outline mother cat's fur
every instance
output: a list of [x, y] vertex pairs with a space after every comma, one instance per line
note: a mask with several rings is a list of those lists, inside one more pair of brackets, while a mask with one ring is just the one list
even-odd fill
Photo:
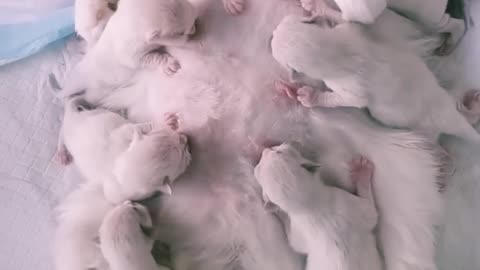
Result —
[[[130, 106], [129, 115], [139, 120], [153, 119], [181, 105], [180, 120], [200, 118], [205, 126], [185, 121], [185, 132], [190, 134], [194, 161], [187, 172], [174, 186], [175, 197], [162, 198], [162, 204], [153, 203], [149, 206], [158, 208], [153, 217], [162, 229], [156, 237], [170, 241], [175, 269], [215, 270], [236, 269], [263, 270], [284, 269], [303, 270], [303, 260], [289, 248], [280, 225], [274, 216], [264, 211], [260, 196], [260, 190], [253, 177], [253, 166], [242, 151], [248, 146], [247, 136], [261, 136], [278, 140], [297, 140], [313, 149], [324, 152], [325, 162], [336, 168], [331, 173], [341, 179], [339, 186], [349, 189], [347, 165], [342, 162], [355, 153], [360, 152], [370, 156], [377, 165], [379, 178], [387, 180], [374, 187], [379, 195], [380, 231], [385, 248], [396, 244], [396, 250], [387, 254], [394, 269], [419, 269], [431, 267], [433, 228], [441, 211], [440, 198], [436, 185], [439, 165], [430, 144], [415, 134], [387, 130], [373, 124], [358, 111], [322, 111], [313, 114], [282, 99], [273, 102], [273, 80], [285, 75], [270, 55], [268, 41], [274, 28], [285, 14], [300, 11], [292, 1], [266, 0], [252, 2], [244, 16], [229, 20], [219, 4], [210, 9], [202, 20], [204, 29], [209, 29], [204, 38], [204, 51], [192, 52], [177, 50], [171, 52], [187, 63], [174, 77], [168, 79], [155, 72], [144, 74], [150, 81], [142, 80], [142, 88], [128, 89], [125, 96], [136, 95], [136, 99], [118, 100]], [[389, 18], [381, 18], [375, 32], [379, 39], [400, 40], [404, 37], [419, 34], [416, 29], [391, 13]], [[192, 106], [200, 111], [192, 110], [190, 105], [204, 104], [207, 98], [212, 107]], [[395, 35], [384, 35], [378, 33], [388, 33], [391, 25], [396, 27]]]

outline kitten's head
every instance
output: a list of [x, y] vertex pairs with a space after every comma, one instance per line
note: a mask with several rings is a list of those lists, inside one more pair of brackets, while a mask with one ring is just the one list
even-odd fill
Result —
[[267, 148], [263, 151], [261, 160], [255, 169], [255, 176], [262, 187], [263, 191], [264, 199], [275, 204], [285, 211], [289, 212], [294, 211], [306, 203], [310, 193], [319, 184], [320, 180], [315, 171], [319, 166], [313, 162], [304, 158], [298, 150], [292, 144], [284, 143], [278, 146]]
[[272, 55], [279, 64], [290, 72], [307, 72], [313, 67], [318, 66], [318, 63], [323, 63], [324, 58], [330, 55], [331, 49], [336, 49], [331, 47], [337, 43], [335, 32], [329, 27], [323, 27], [316, 22], [294, 15], [288, 15], [281, 21], [273, 32], [270, 43]]
[[[130, 244], [143, 244], [145, 248], [150, 249], [153, 247], [153, 240], [149, 237], [151, 233], [153, 226], [152, 220], [149, 212], [147, 208], [139, 203], [135, 203], [130, 201], [128, 201], [119, 204], [109, 211], [104, 218], [101, 226], [99, 230], [99, 236], [101, 245], [111, 251], [115, 251], [116, 246], [119, 243], [116, 243], [117, 239], [124, 239], [134, 234], [134, 237], [138, 237], [136, 242]], [[136, 246], [132, 246], [132, 248], [143, 248]], [[145, 242], [141, 242], [143, 239]]]
[[[195, 22], [198, 16], [196, 10], [190, 2], [186, 0], [121, 0], [119, 4], [118, 12], [124, 12], [127, 17], [131, 20], [135, 20], [135, 24], [139, 26], [139, 31], [144, 31], [147, 43], [155, 42], [157, 43], [161, 40], [162, 45], [169, 45], [167, 41], [182, 39], [186, 40], [196, 32]], [[133, 16], [137, 16], [136, 18], [132, 19]]]
[[171, 185], [187, 168], [190, 163], [191, 159], [186, 135], [167, 129], [161, 129], [145, 135], [136, 134], [128, 150], [119, 156], [115, 162], [114, 171], [114, 175], [129, 199], [134, 200], [139, 200], [147, 198], [158, 192], [171, 194]]

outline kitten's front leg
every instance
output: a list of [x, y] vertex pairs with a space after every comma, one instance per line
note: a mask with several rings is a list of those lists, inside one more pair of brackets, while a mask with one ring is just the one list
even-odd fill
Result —
[[178, 115], [175, 113], [165, 113], [164, 116], [164, 122], [162, 123], [158, 123], [152, 122], [137, 124], [134, 126], [143, 134], [147, 134], [157, 129], [161, 128], [165, 124], [166, 126], [174, 131], [178, 130], [179, 126], [179, 122]]
[[169, 76], [170, 76], [176, 73], [181, 67], [180, 62], [168, 53], [167, 52], [151, 51], [153, 52], [149, 52], [142, 57], [140, 61], [142, 66], [153, 67], [151, 66], [156, 66], [160, 65], [163, 66], [164, 72]]
[[165, 116], [165, 122], [168, 127], [175, 131], [178, 130], [179, 126], [179, 119], [177, 114], [173, 113], [167, 113], [163, 116]]
[[246, 2], [246, 0], [222, 0], [223, 2], [224, 8], [229, 14], [234, 16], [237, 15], [241, 14], [244, 10]]
[[372, 229], [378, 224], [378, 212], [375, 205], [375, 201], [373, 191], [373, 179], [374, 171], [375, 167], [372, 161], [363, 156], [359, 156], [352, 159], [350, 163], [350, 176], [351, 180], [355, 185], [357, 190], [357, 194], [361, 199], [361, 201], [353, 202], [355, 203], [355, 207], [360, 208], [355, 212], [360, 213], [360, 220], [364, 220], [366, 227]]
[[350, 175], [351, 179], [355, 185], [357, 190], [357, 195], [362, 198], [364, 198], [372, 202], [373, 202], [373, 191], [372, 184], [374, 169], [374, 164], [370, 160], [363, 156], [358, 156], [353, 159], [350, 163]]

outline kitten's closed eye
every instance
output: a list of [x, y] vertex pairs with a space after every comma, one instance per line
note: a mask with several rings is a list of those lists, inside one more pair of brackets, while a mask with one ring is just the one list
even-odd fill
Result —
[[309, 172], [313, 174], [314, 173], [316, 172], [319, 167], [317, 164], [313, 164], [305, 163], [300, 165], [303, 167], [301, 168], [303, 168]]

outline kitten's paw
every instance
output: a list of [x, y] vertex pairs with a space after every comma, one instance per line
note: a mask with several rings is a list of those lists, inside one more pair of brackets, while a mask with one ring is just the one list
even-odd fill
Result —
[[246, 0], [223, 0], [224, 9], [231, 15], [235, 16], [241, 14], [243, 11], [245, 7]]
[[317, 106], [319, 95], [319, 91], [318, 91], [313, 88], [309, 86], [304, 86], [297, 90], [297, 100], [304, 106], [310, 108]]
[[467, 120], [470, 124], [476, 124], [480, 119], [480, 90], [473, 89], [468, 91], [467, 91], [463, 97], [462, 101], [458, 103], [458, 111], [464, 115]]
[[54, 159], [54, 161], [58, 164], [65, 166], [70, 164], [73, 162], [73, 158], [71, 154], [65, 146], [61, 146], [57, 151], [55, 154]]
[[173, 75], [179, 70], [180, 70], [181, 66], [178, 60], [173, 57], [169, 56], [168, 55], [166, 62], [166, 63], [164, 66], [164, 71], [168, 76], [172, 76]]
[[373, 177], [374, 169], [374, 164], [369, 159], [365, 157], [360, 155], [352, 159], [350, 163], [350, 176], [352, 180], [356, 185], [359, 190], [358, 186], [364, 187], [368, 187], [371, 185], [371, 181]]
[[290, 85], [283, 81], [275, 81], [274, 83], [275, 91], [281, 95], [285, 95], [290, 98], [292, 99], [296, 99], [297, 97], [297, 90], [294, 86]]
[[174, 113], [167, 113], [163, 116], [165, 117], [165, 122], [167, 126], [171, 128], [171, 129], [175, 131], [178, 130], [179, 126], [179, 122], [178, 115]]

